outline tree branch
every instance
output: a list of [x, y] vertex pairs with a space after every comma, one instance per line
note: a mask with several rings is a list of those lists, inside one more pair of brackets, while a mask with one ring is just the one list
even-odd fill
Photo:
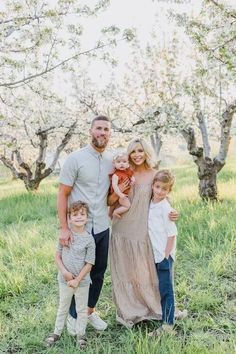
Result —
[[[48, 15], [38, 15], [34, 14], [36, 15], [32, 16], [18, 17], [9, 19], [0, 21], [0, 25], [6, 24], [12, 22], [20, 22], [24, 20], [29, 22], [25, 23], [28, 24], [32, 21], [42, 19], [48, 18]], [[59, 16], [67, 14], [61, 13], [56, 14]]]
[[187, 147], [190, 154], [193, 155], [194, 159], [194, 161], [199, 167], [203, 157], [203, 148], [201, 147], [197, 147], [194, 129], [190, 127], [184, 128], [181, 132], [184, 138], [187, 143]]
[[204, 116], [202, 112], [198, 112], [197, 114], [197, 118], [199, 123], [199, 126], [201, 133], [203, 144], [203, 148], [205, 157], [210, 157], [211, 148], [209, 142], [207, 129], [206, 122]]
[[158, 131], [155, 131], [150, 137], [151, 143], [153, 148], [156, 153], [158, 157], [162, 146], [162, 140], [160, 134], [159, 135]]
[[75, 120], [69, 128], [67, 132], [61, 142], [56, 149], [53, 160], [50, 166], [46, 169], [42, 175], [42, 179], [48, 176], [54, 169], [58, 160], [59, 156], [61, 152], [68, 143], [70, 140], [74, 132], [74, 130], [77, 124], [78, 120]]
[[[70, 57], [69, 57], [50, 67], [46, 67], [48, 66], [46, 65], [45, 69], [38, 73], [33, 74], [16, 81], [10, 82], [0, 83], [0, 87], [12, 87], [22, 83], [26, 83], [36, 78], [44, 75], [71, 61], [76, 59], [77, 58], [82, 55], [86, 55], [94, 51], [111, 45], [112, 43], [110, 42], [108, 43], [102, 44], [90, 49], [83, 52], [80, 52]], [[122, 37], [121, 39], [116, 42], [124, 41], [126, 37]]]
[[228, 151], [231, 138], [230, 133], [232, 122], [233, 117], [236, 112], [236, 99], [235, 101], [228, 105], [222, 115], [221, 128], [220, 147], [219, 152], [215, 159], [214, 160], [217, 166], [218, 170], [219, 170], [224, 166]]
[[48, 144], [48, 131], [49, 133], [50, 129], [43, 130], [45, 131], [38, 130], [36, 134], [39, 138], [39, 152], [37, 160], [36, 158], [36, 162], [35, 177], [36, 177], [41, 175], [41, 171], [45, 168], [45, 160], [46, 152]]
[[17, 149], [19, 148], [15, 148], [13, 152], [15, 155], [18, 163], [21, 168], [25, 170], [28, 177], [31, 178], [32, 176], [32, 172], [29, 166], [26, 162], [24, 162], [22, 158], [19, 150]]
[[223, 47], [227, 44], [236, 40], [236, 35], [234, 35], [234, 36], [223, 43], [219, 45], [214, 48], [209, 48], [210, 51], [215, 51]]
[[221, 4], [219, 3], [215, 0], [206, 0], [209, 2], [213, 4], [222, 11], [223, 11], [229, 16], [235, 19], [236, 19], [236, 12], [234, 11], [232, 11], [232, 12], [226, 9], [224, 5], [225, 4]]
[[26, 134], [28, 137], [31, 144], [34, 148], [37, 148], [36, 143], [35, 145], [31, 137], [30, 136], [27, 125], [26, 124], [26, 119], [24, 119], [23, 121], [24, 127], [24, 131], [25, 129]]
[[19, 172], [14, 165], [13, 161], [9, 159], [5, 156], [1, 154], [0, 157], [0, 162], [1, 160], [3, 164], [12, 171], [13, 175], [17, 178], [24, 179], [22, 178], [26, 177], [26, 174]]

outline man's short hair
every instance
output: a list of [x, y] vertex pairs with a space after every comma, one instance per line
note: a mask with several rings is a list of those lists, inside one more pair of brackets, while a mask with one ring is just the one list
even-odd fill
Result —
[[95, 116], [92, 121], [91, 123], [91, 127], [92, 127], [95, 121], [106, 121], [111, 123], [111, 121], [109, 117], [102, 115], [97, 115], [99, 116]]
[[82, 201], [78, 201], [73, 203], [68, 207], [68, 214], [69, 216], [73, 213], [80, 211], [81, 209], [85, 211], [88, 217], [89, 209], [89, 207], [87, 203]]

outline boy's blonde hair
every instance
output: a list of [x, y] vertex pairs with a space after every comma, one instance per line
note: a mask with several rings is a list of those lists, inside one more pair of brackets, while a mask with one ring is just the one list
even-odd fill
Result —
[[83, 211], [84, 209], [88, 217], [89, 209], [89, 207], [87, 203], [82, 201], [78, 201], [73, 203], [68, 207], [68, 216], [70, 217], [71, 214], [79, 211], [82, 209]]
[[165, 183], [169, 185], [170, 189], [171, 190], [174, 184], [175, 178], [173, 174], [172, 174], [170, 170], [166, 169], [161, 169], [163, 170], [159, 170], [155, 175], [152, 183], [153, 185], [157, 182], [160, 182]]
[[145, 165], [147, 168], [151, 168], [155, 166], [157, 159], [154, 151], [151, 145], [147, 143], [145, 139], [141, 138], [134, 138], [129, 144], [127, 150], [128, 155], [130, 164], [134, 167], [134, 165], [131, 160], [130, 158], [130, 154], [131, 154], [136, 146], [136, 145], [141, 144], [142, 147], [145, 153], [146, 157]]

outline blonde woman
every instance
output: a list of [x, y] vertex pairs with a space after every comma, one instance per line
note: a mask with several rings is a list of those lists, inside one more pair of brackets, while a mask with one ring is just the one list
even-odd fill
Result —
[[[114, 218], [112, 228], [112, 233], [110, 247], [110, 256], [113, 298], [115, 304], [117, 309], [117, 321], [124, 325], [131, 327], [135, 324], [143, 320], [154, 319], [161, 319], [161, 309], [156, 272], [152, 248], [148, 235], [148, 216], [149, 206], [152, 190], [152, 183], [156, 170], [153, 168], [155, 164], [155, 155], [150, 145], [143, 138], [139, 138], [131, 141], [128, 147], [129, 162], [134, 168], [135, 185], [131, 189], [130, 194], [131, 202], [131, 208], [123, 215], [121, 219]], [[113, 193], [108, 198], [109, 205], [113, 205], [117, 201], [118, 197]], [[178, 213], [172, 212], [169, 216], [174, 222], [178, 217]]]

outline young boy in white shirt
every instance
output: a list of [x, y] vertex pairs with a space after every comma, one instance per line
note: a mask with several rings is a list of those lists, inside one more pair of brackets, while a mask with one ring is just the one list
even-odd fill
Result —
[[153, 250], [159, 283], [159, 287], [161, 299], [162, 315], [162, 326], [160, 329], [150, 333], [151, 336], [159, 335], [162, 331], [174, 333], [176, 332], [173, 330], [175, 306], [173, 284], [173, 263], [175, 259], [177, 229], [175, 223], [169, 219], [168, 214], [172, 209], [167, 197], [171, 190], [174, 183], [174, 177], [169, 170], [159, 170], [154, 178], [152, 186], [152, 199], [150, 204], [148, 224], [149, 234]]

